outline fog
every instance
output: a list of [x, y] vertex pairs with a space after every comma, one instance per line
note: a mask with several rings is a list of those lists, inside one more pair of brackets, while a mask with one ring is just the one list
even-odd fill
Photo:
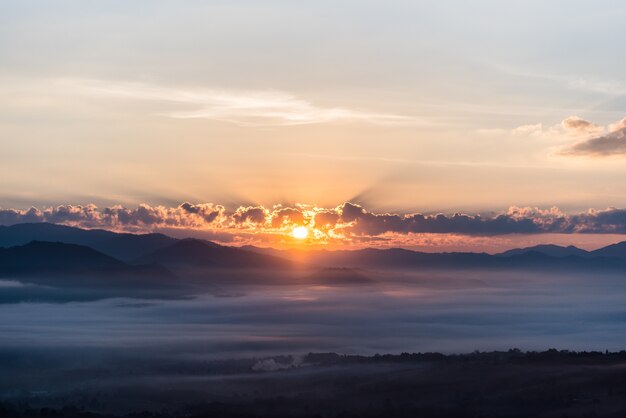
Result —
[[[194, 294], [183, 296], [174, 293], [172, 299], [109, 297], [105, 294], [91, 294], [85, 289], [57, 289], [12, 281], [0, 282], [0, 291], [4, 303], [0, 304], [0, 347], [93, 348], [167, 350], [177, 356], [209, 359], [304, 353], [311, 351], [330, 351], [361, 354], [436, 351], [444, 353], [516, 348], [527, 350], [551, 348], [617, 350], [622, 348], [626, 339], [626, 308], [622, 305], [626, 292], [626, 282], [622, 277], [609, 275], [549, 275], [534, 273], [457, 272], [387, 273], [365, 272], [370, 282], [334, 285], [308, 284], [234, 285], [222, 284], [194, 288]], [[37, 295], [33, 299], [47, 301], [32, 303], [24, 294]]]
[[[534, 272], [428, 272], [392, 271], [302, 271], [292, 277], [256, 277], [249, 272], [239, 274], [199, 273], [181, 279], [190, 285], [172, 289], [170, 293], [114, 286], [109, 289], [75, 285], [55, 288], [53, 280], [37, 280], [38, 284], [15, 280], [0, 281], [0, 400], [45, 406], [80, 405], [90, 410], [121, 413], [133, 410], [167, 408], [212, 400], [232, 399], [240, 393], [250, 393], [250, 399], [277, 394], [270, 388], [279, 386], [285, 390], [299, 384], [297, 395], [309, 399], [312, 388], [339, 379], [384, 379], [389, 366], [400, 377], [409, 372], [412, 380], [427, 383], [431, 373], [419, 374], [420, 365], [398, 366], [375, 365], [340, 369], [311, 369], [301, 362], [306, 353], [313, 352], [372, 355], [378, 353], [426, 352], [461, 353], [518, 348], [524, 350], [564, 349], [621, 351], [626, 341], [626, 281], [618, 275], [564, 274], [542, 274]], [[258, 374], [277, 376], [275, 383], [263, 380]], [[465, 376], [462, 368], [447, 371], [454, 376]], [[512, 376], [519, 371], [503, 369]]]

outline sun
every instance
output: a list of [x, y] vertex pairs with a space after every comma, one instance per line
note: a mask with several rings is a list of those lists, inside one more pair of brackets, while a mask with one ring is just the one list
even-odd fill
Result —
[[308, 230], [306, 227], [302, 226], [298, 226], [293, 229], [292, 234], [294, 238], [299, 239], [305, 239], [308, 235]]

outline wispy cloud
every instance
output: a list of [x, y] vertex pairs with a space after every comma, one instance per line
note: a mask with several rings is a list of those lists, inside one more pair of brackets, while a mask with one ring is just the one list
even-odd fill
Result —
[[569, 89], [611, 96], [617, 96], [626, 95], [626, 82], [619, 80], [603, 79], [567, 74], [561, 74], [534, 72], [524, 70], [510, 66], [499, 64], [492, 64], [495, 68], [506, 74], [519, 77], [557, 82]]
[[569, 116], [559, 123], [547, 126], [541, 123], [521, 125], [510, 130], [509, 133], [514, 136], [519, 136], [534, 137], [549, 140], [571, 140], [571, 138], [587, 138], [593, 135], [598, 135], [605, 132], [605, 127], [594, 123], [577, 116]]
[[573, 89], [608, 95], [615, 95], [620, 96], [626, 94], [626, 83], [613, 80], [601, 80], [581, 78], [570, 78], [566, 80], [568, 87]]
[[360, 122], [387, 125], [410, 124], [424, 124], [423, 120], [410, 116], [358, 110], [337, 106], [328, 107], [315, 104], [309, 101], [286, 92], [271, 90], [229, 90], [198, 88], [182, 88], [166, 87], [152, 84], [128, 82], [119, 82], [85, 79], [63, 79], [56, 82], [75, 93], [94, 97], [129, 100], [168, 102], [188, 109], [173, 109], [163, 115], [180, 119], [207, 119], [223, 121], [248, 126], [281, 126], [338, 122]]

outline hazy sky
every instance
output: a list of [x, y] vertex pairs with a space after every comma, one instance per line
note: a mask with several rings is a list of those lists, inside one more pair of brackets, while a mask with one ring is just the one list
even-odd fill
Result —
[[572, 211], [626, 206], [626, 122], [620, 122], [626, 115], [626, 60], [621, 59], [626, 6], [620, 1], [391, 1], [132, 1], [0, 1], [0, 208], [23, 208], [62, 204], [135, 205], [142, 203], [175, 207], [182, 202], [213, 203], [228, 207], [303, 203], [331, 208], [350, 200], [377, 212], [479, 212], [507, 210], [510, 206], [535, 206]]

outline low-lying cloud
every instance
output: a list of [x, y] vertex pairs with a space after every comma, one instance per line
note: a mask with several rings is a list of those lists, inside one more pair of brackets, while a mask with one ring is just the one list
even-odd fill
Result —
[[505, 211], [487, 215], [456, 213], [452, 214], [392, 213], [375, 213], [357, 204], [347, 202], [332, 208], [321, 208], [308, 205], [296, 205], [289, 207], [279, 205], [269, 208], [261, 206], [244, 206], [231, 210], [222, 205], [211, 203], [194, 204], [186, 202], [176, 207], [152, 206], [143, 203], [134, 209], [117, 205], [100, 209], [94, 205], [64, 205], [52, 208], [0, 209], [0, 225], [8, 225], [30, 222], [47, 222], [87, 228], [100, 228], [133, 232], [148, 232], [166, 229], [199, 230], [226, 236], [252, 234], [264, 238], [289, 235], [294, 227], [303, 225], [309, 228], [317, 240], [345, 239], [362, 242], [393, 234], [399, 235], [418, 234], [453, 234], [471, 236], [496, 236], [510, 234], [576, 233], [591, 234], [626, 234], [626, 209], [610, 208], [599, 210], [592, 209], [582, 213], [566, 213], [556, 208], [544, 209], [529, 207], [511, 207]]

